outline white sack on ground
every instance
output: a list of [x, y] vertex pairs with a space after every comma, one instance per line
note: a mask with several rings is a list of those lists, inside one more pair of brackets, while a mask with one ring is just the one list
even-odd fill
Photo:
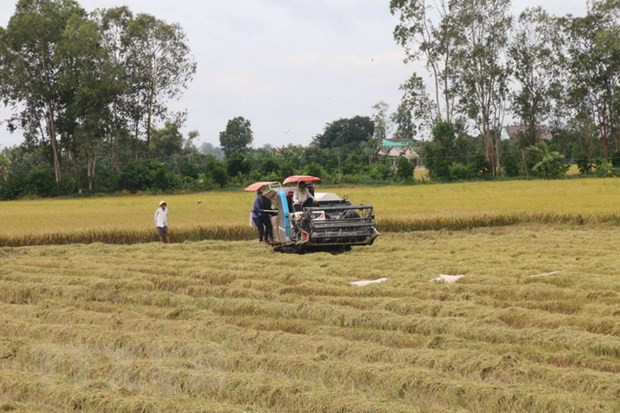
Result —
[[457, 275], [452, 275], [440, 274], [439, 277], [430, 280], [430, 282], [438, 282], [449, 283], [453, 283], [465, 276], [463, 274]]
[[380, 279], [372, 280], [367, 280], [353, 281], [348, 283], [353, 286], [358, 286], [358, 287], [376, 283], [380, 283], [384, 282], [388, 280], [388, 278], [378, 278]]
[[537, 274], [529, 275], [530, 278], [544, 277], [557, 274], [561, 272], [559, 271], [554, 271], [550, 272]]

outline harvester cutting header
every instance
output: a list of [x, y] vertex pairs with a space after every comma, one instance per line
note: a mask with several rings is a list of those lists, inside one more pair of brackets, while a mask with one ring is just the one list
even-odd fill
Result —
[[342, 199], [334, 193], [314, 192], [315, 186], [321, 178], [305, 175], [296, 175], [287, 177], [282, 183], [273, 181], [253, 183], [243, 190], [250, 192], [268, 190], [263, 196], [271, 201], [271, 209], [261, 209], [261, 213], [269, 214], [273, 230], [272, 244], [276, 250], [286, 252], [298, 252], [315, 249], [332, 250], [345, 250], [357, 245], [371, 245], [379, 235], [376, 229], [372, 205], [351, 205], [346, 196]]

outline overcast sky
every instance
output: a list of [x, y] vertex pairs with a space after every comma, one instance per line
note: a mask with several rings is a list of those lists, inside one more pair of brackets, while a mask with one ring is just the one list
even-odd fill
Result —
[[[372, 104], [384, 100], [395, 110], [401, 95], [397, 87], [408, 78], [414, 68], [403, 63], [404, 52], [393, 40], [392, 31], [397, 19], [389, 14], [389, 0], [78, 0], [87, 11], [126, 5], [135, 13], [146, 12], [168, 22], [179, 23], [185, 31], [198, 66], [195, 78], [181, 99], [171, 105], [176, 110], [187, 109], [188, 117], [184, 130], [198, 130], [201, 136], [200, 141], [219, 145], [219, 135], [230, 118], [243, 116], [251, 121], [254, 134], [254, 146], [309, 143], [312, 137], [322, 132], [326, 123], [345, 117], [372, 114]], [[586, 7], [586, 0], [512, 0], [515, 15], [525, 8], [542, 3], [549, 12], [560, 15], [567, 14], [584, 15]], [[0, 26], [5, 27], [14, 12], [16, 0], [0, 0]], [[0, 148], [20, 143], [22, 139], [20, 132], [10, 135], [2, 123], [0, 127]], [[0, 106], [0, 119], [4, 120], [9, 113]]]

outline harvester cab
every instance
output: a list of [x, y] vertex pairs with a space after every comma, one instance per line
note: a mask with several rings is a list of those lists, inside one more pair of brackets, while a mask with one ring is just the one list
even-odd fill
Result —
[[[258, 182], [246, 187], [245, 191], [254, 192], [261, 188], [268, 188], [266, 195], [271, 201], [273, 209], [262, 211], [271, 215], [274, 236], [273, 245], [276, 250], [287, 252], [299, 252], [309, 250], [346, 250], [353, 246], [371, 245], [380, 234], [376, 229], [372, 205], [363, 204], [353, 205], [346, 197], [342, 198], [335, 193], [315, 192], [315, 185], [320, 182], [320, 178], [306, 175], [297, 175], [286, 178], [282, 184], [278, 182]], [[302, 181], [311, 195], [312, 201], [295, 205], [293, 201], [293, 194]]]

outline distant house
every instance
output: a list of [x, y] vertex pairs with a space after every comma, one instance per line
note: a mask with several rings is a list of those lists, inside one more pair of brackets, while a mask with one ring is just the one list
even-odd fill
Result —
[[420, 158], [417, 152], [413, 148], [415, 141], [412, 139], [383, 139], [382, 142], [381, 147], [378, 153], [381, 156], [386, 157], [392, 159], [394, 165], [397, 159], [402, 156], [409, 160], [416, 159]]
[[[515, 137], [521, 133], [527, 133], [528, 129], [527, 125], [514, 125], [510, 126], [502, 127], [501, 134], [501, 140], [507, 140], [511, 138]], [[553, 136], [550, 130], [547, 126], [543, 125], [536, 125], [537, 135], [537, 140], [551, 140]]]

